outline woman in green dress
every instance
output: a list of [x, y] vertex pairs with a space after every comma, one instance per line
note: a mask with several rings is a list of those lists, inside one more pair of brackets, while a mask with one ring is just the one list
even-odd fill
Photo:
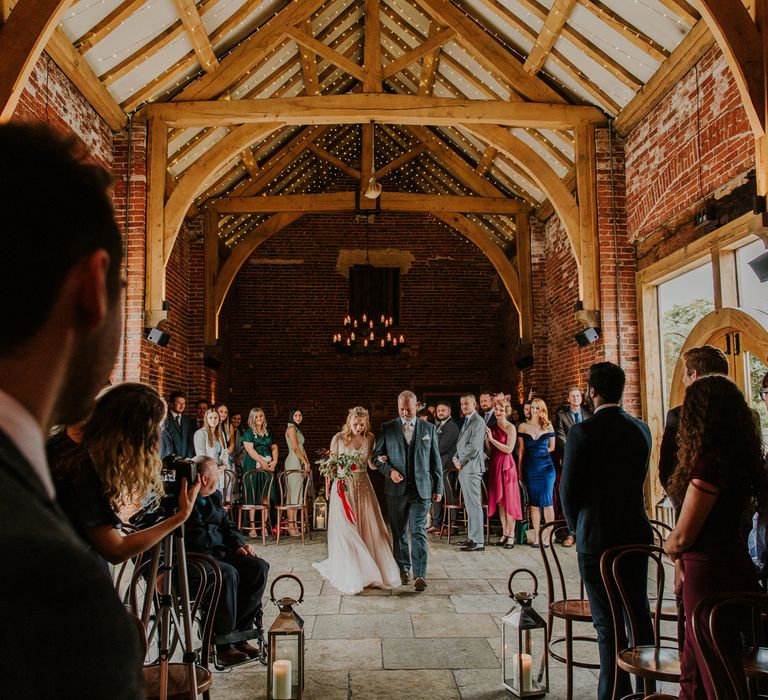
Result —
[[[247, 488], [242, 488], [243, 498], [243, 503], [247, 505], [266, 505], [268, 499], [270, 507], [271, 522], [275, 523], [276, 513], [274, 509], [276, 501], [275, 472], [278, 456], [278, 447], [274, 442], [269, 431], [264, 411], [257, 407], [251, 410], [248, 417], [248, 427], [243, 435], [242, 442], [244, 451], [243, 466], [243, 478], [249, 471], [258, 470], [257, 476], [249, 480]], [[272, 481], [268, 494], [264, 493], [269, 480]], [[256, 536], [255, 531], [251, 529], [250, 536]], [[258, 503], [263, 495], [262, 503]]]

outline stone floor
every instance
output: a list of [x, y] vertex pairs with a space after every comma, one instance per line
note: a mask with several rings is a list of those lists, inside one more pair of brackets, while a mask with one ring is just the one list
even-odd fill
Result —
[[[489, 546], [484, 553], [466, 553], [431, 536], [430, 543], [428, 587], [425, 593], [415, 593], [411, 585], [391, 591], [369, 590], [357, 596], [341, 595], [312, 568], [312, 563], [326, 558], [324, 533], [315, 534], [313, 541], [303, 545], [293, 538], [262, 547], [260, 541], [251, 543], [271, 565], [271, 578], [288, 571], [297, 575], [305, 586], [305, 602], [297, 609], [306, 622], [306, 697], [327, 700], [367, 699], [454, 698], [486, 700], [512, 697], [501, 687], [500, 648], [500, 619], [512, 606], [506, 587], [510, 571], [520, 567], [530, 568], [538, 577], [543, 593], [536, 599], [535, 608], [542, 613], [546, 610], [546, 586], [539, 550], [519, 545], [510, 551]], [[253, 663], [216, 674], [213, 690], [215, 699], [241, 700], [266, 697], [266, 674], [263, 666]], [[585, 669], [574, 670], [574, 699], [595, 698], [598, 672]], [[549, 698], [565, 698], [565, 676], [563, 664], [551, 660]], [[577, 593], [578, 581], [575, 550], [560, 548], [570, 586]], [[596, 645], [582, 642], [575, 653], [581, 658], [596, 659]], [[265, 622], [268, 628], [276, 614], [276, 607], [265, 599]]]

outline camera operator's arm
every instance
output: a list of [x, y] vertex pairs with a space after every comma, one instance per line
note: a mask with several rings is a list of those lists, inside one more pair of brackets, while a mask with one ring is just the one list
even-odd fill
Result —
[[188, 489], [186, 479], [182, 479], [178, 508], [176, 513], [152, 527], [131, 534], [123, 535], [115, 528], [110, 525], [99, 525], [86, 529], [86, 536], [96, 551], [105, 559], [113, 564], [120, 564], [135, 556], [148, 550], [186, 521], [192, 512], [200, 486], [199, 480]]

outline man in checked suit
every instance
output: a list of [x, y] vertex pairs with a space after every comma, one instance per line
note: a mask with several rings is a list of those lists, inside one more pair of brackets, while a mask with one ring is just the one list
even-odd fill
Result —
[[485, 551], [484, 541], [483, 514], [481, 497], [482, 491], [482, 476], [486, 469], [484, 452], [486, 423], [476, 410], [476, 400], [473, 394], [465, 394], [461, 399], [461, 410], [465, 417], [457, 443], [453, 463], [459, 470], [459, 480], [463, 496], [468, 522], [467, 540], [458, 543], [463, 551]]
[[164, 423], [161, 439], [161, 458], [173, 453], [183, 458], [190, 458], [196, 456], [193, 444], [193, 438], [195, 430], [195, 421], [184, 414], [186, 406], [186, 399], [183, 393], [176, 391], [169, 396], [168, 403], [169, 411]]
[[[561, 501], [569, 529], [577, 533], [576, 542], [579, 568], [589, 601], [593, 625], [597, 633], [600, 662], [600, 672], [597, 697], [601, 700], [628, 695], [632, 692], [628, 673], [616, 670], [615, 648], [625, 648], [627, 639], [624, 627], [615, 630], [606, 590], [600, 574], [600, 558], [606, 550], [621, 544], [652, 544], [652, 530], [646, 514], [644, 499], [644, 483], [647, 475], [651, 446], [650, 430], [646, 424], [626, 413], [620, 406], [626, 375], [620, 366], [607, 362], [601, 362], [590, 366], [588, 392], [596, 411], [592, 417], [571, 427], [566, 443], [560, 492]], [[653, 644], [653, 634], [647, 596], [647, 557], [627, 558], [621, 576], [636, 623], [637, 637], [633, 641], [634, 645]], [[614, 695], [614, 673], [618, 673], [616, 680], [618, 695]]]
[[[16, 700], [39, 698], [102, 698], [134, 700], [145, 697], [138, 632], [124, 609], [108, 575], [81, 542], [57, 503], [43, 443], [53, 424], [76, 424], [88, 415], [96, 392], [105, 385], [112, 369], [121, 338], [121, 236], [113, 216], [107, 172], [88, 162], [84, 146], [73, 138], [65, 138], [43, 125], [13, 123], [0, 126], [0, 238], [3, 250], [0, 289], [4, 303], [4, 322], [0, 327], [0, 547], [5, 564], [0, 579], [0, 648], [13, 655], [4, 665], [1, 695]], [[40, 206], [40, 191], [45, 191], [46, 205]]]
[[[373, 454], [373, 461], [379, 471], [386, 477], [385, 494], [393, 538], [393, 554], [399, 568], [403, 585], [409, 583], [413, 571], [415, 591], [422, 592], [427, 588], [426, 578], [428, 550], [427, 546], [426, 519], [431, 501], [440, 503], [443, 489], [442, 468], [434, 424], [416, 418], [417, 403], [415, 393], [404, 390], [398, 397], [398, 418], [384, 423], [379, 432]], [[410, 533], [410, 551], [408, 540]]]

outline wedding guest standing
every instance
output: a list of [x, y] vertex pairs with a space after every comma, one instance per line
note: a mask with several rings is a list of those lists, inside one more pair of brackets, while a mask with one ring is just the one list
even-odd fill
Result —
[[196, 429], [204, 428], [205, 422], [205, 415], [209, 409], [210, 405], [206, 399], [201, 399], [196, 402], [195, 417], [196, 425]]
[[232, 439], [234, 444], [233, 459], [235, 467], [239, 473], [241, 473], [244, 454], [244, 449], [242, 444], [243, 440], [243, 429], [241, 428], [242, 418], [242, 413], [235, 413], [230, 415], [230, 422], [232, 433]]
[[[299, 427], [303, 420], [303, 415], [300, 409], [294, 408], [289, 411], [289, 416], [285, 435], [288, 451], [285, 463], [285, 470], [301, 470], [305, 476], [311, 478], [311, 466], [304, 447], [305, 438]], [[303, 479], [301, 474], [291, 474], [286, 476], [287, 499], [289, 504], [300, 504], [302, 500], [301, 490]], [[299, 532], [295, 526], [297, 509], [287, 511], [288, 518], [293, 524], [288, 527], [288, 534], [292, 536], [299, 536]]]
[[[243, 459], [243, 476], [252, 470], [261, 470], [254, 479], [250, 481], [250, 487], [242, 490], [242, 502], [247, 505], [267, 505], [266, 500], [270, 505], [271, 522], [277, 525], [275, 505], [276, 499], [276, 485], [274, 481], [274, 473], [278, 457], [278, 447], [274, 442], [269, 431], [265, 413], [261, 408], [255, 407], [250, 412], [248, 418], [248, 426], [243, 435], [243, 448], [245, 452]], [[267, 483], [271, 479], [272, 483], [268, 494], [264, 495], [264, 503], [260, 503], [259, 499], [266, 489]], [[256, 536], [256, 532], [252, 529], [250, 536]]]
[[204, 427], [196, 431], [194, 435], [195, 456], [209, 456], [215, 461], [219, 468], [219, 488], [223, 489], [223, 472], [229, 465], [229, 455], [221, 428], [219, 412], [210, 408], [204, 416]]
[[488, 470], [488, 518], [492, 517], [498, 508], [502, 529], [502, 536], [495, 546], [501, 546], [508, 550], [514, 547], [516, 521], [522, 519], [522, 511], [518, 481], [518, 470], [512, 455], [516, 440], [516, 428], [509, 419], [512, 410], [510, 402], [505, 398], [497, 399], [494, 406], [495, 425], [486, 428], [486, 440], [491, 450], [491, 454]]
[[162, 428], [160, 452], [161, 459], [171, 454], [184, 458], [192, 457], [195, 453], [193, 438], [195, 432], [194, 421], [190, 418], [184, 415], [186, 404], [186, 399], [183, 393], [178, 391], [170, 394], [167, 402], [169, 409]]
[[554, 519], [553, 496], [556, 472], [551, 455], [555, 448], [555, 431], [549, 419], [546, 404], [542, 399], [534, 398], [530, 406], [531, 418], [518, 427], [518, 452], [523, 476], [527, 487], [534, 533], [533, 547], [539, 548], [538, 532], [542, 510], [545, 523]]
[[[458, 491], [458, 480], [455, 472], [447, 473], [448, 469], [452, 467], [452, 458], [455, 453], [459, 432], [459, 427], [451, 416], [452, 407], [446, 402], [441, 402], [435, 407], [436, 423], [436, 433], [438, 437], [438, 445], [444, 478], [450, 481], [450, 494], [454, 502], [446, 500], [448, 504], [453, 505], [457, 499]], [[443, 504], [438, 502], [432, 504], [432, 526], [426, 530], [429, 533], [439, 532], [442, 524], [443, 510]], [[456, 510], [450, 510], [451, 519], [450, 526], [453, 527]], [[449, 493], [445, 491], [445, 499], [449, 497]]]
[[[760, 436], [750, 408], [737, 386], [725, 376], [710, 375], [700, 378], [687, 388], [677, 436], [679, 462], [668, 483], [669, 494], [682, 508], [675, 527], [665, 543], [664, 549], [676, 563], [676, 592], [681, 590], [686, 613], [686, 633], [681, 666], [680, 697], [686, 700], [716, 697], [704, 663], [691, 630], [691, 612], [703, 598], [732, 591], [759, 591], [756, 574], [742, 533], [743, 515], [756, 511], [765, 515], [768, 504], [768, 486]], [[739, 618], [735, 616], [722, 626], [720, 653], [729, 657], [734, 667], [741, 664], [741, 644]]]
[[459, 480], [467, 514], [467, 540], [458, 543], [463, 551], [485, 551], [485, 539], [483, 525], [482, 492], [482, 478], [486, 470], [484, 449], [485, 445], [485, 422], [476, 409], [477, 405], [474, 395], [466, 394], [461, 397], [460, 404], [464, 419], [457, 443], [453, 463], [459, 471]]
[[234, 465], [234, 456], [235, 444], [232, 438], [232, 428], [230, 420], [229, 411], [227, 405], [223, 404], [220, 404], [215, 408], [220, 418], [220, 424], [222, 435], [229, 457], [229, 465], [230, 467]]

